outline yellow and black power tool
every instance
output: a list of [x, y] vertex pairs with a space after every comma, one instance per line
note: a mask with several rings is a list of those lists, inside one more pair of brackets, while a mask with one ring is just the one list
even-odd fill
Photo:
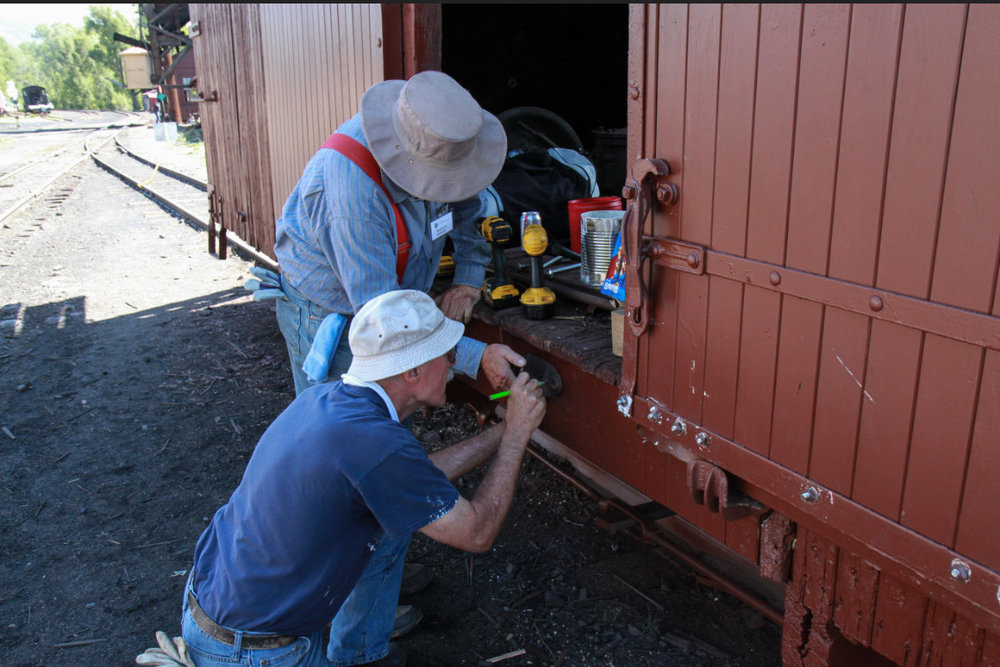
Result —
[[491, 247], [494, 270], [494, 276], [485, 281], [482, 289], [484, 302], [496, 309], [502, 309], [518, 304], [519, 291], [506, 274], [506, 262], [504, 248], [512, 241], [513, 231], [511, 225], [502, 218], [497, 216], [488, 216], [482, 220], [480, 228], [482, 234]]
[[523, 314], [527, 319], [536, 320], [546, 319], [552, 316], [556, 298], [554, 292], [543, 284], [543, 276], [542, 257], [548, 246], [547, 232], [541, 224], [528, 224], [522, 232], [522, 245], [530, 260], [531, 287], [522, 294], [520, 300], [523, 306]]

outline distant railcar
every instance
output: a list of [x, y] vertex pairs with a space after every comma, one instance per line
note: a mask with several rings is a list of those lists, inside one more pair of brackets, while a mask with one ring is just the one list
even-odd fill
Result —
[[54, 106], [50, 101], [45, 88], [41, 86], [27, 86], [22, 89], [22, 98], [25, 112], [45, 114], [53, 110]]

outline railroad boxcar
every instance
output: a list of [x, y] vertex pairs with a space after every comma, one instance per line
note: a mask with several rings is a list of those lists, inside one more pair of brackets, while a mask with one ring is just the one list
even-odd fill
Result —
[[33, 85], [22, 88], [22, 98], [25, 112], [45, 114], [51, 111], [55, 107], [50, 101], [45, 88], [41, 86]]
[[[551, 403], [538, 442], [574, 463], [605, 501], [604, 523], [658, 542], [782, 625], [784, 664], [1000, 664], [1000, 508], [990, 490], [1000, 475], [1000, 193], [1000, 6], [987, 4], [635, 4], [624, 6], [445, 5], [191, 5], [212, 200], [215, 221], [273, 257], [274, 221], [307, 159], [337, 125], [351, 116], [368, 84], [432, 68], [452, 73], [494, 114], [523, 104], [544, 107], [567, 119], [592, 150], [609, 129], [626, 128], [621, 146], [609, 148], [605, 181], [622, 188], [628, 203], [622, 230], [627, 264], [621, 358], [612, 351], [612, 321], [591, 290], [581, 318], [536, 321], [480, 307], [469, 332], [549, 360], [564, 377], [565, 393]], [[485, 386], [456, 387], [456, 394], [481, 400]], [[588, 292], [568, 290], [559, 299], [568, 308]]]

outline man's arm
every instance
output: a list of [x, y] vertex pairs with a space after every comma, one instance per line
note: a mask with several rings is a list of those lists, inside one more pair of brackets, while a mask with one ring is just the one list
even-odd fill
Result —
[[455, 471], [464, 468], [490, 447], [489, 442], [499, 433], [499, 443], [494, 461], [471, 501], [461, 498], [447, 514], [421, 529], [422, 533], [435, 540], [471, 552], [484, 552], [490, 548], [509, 510], [513, 497], [524, 452], [531, 434], [544, 417], [546, 404], [538, 384], [525, 373], [521, 373], [512, 385], [506, 419], [501, 429], [492, 429], [473, 454], [461, 447], [455, 460], [443, 462]]
[[429, 454], [429, 458], [438, 468], [444, 472], [449, 481], [454, 482], [483, 463], [496, 453], [499, 444], [505, 428], [505, 423], [501, 422], [473, 436], [453, 445]]

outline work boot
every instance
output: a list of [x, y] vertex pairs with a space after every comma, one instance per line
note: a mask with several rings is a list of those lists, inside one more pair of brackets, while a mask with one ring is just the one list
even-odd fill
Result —
[[400, 590], [400, 595], [413, 595], [425, 589], [433, 579], [434, 575], [431, 569], [419, 563], [405, 563]]
[[394, 643], [389, 643], [389, 654], [380, 660], [364, 664], [374, 667], [405, 667], [407, 660], [407, 656], [404, 650]]
[[401, 605], [397, 607], [394, 625], [391, 635], [391, 639], [395, 639], [403, 636], [412, 630], [419, 624], [423, 617], [423, 613], [421, 609], [412, 605]]

